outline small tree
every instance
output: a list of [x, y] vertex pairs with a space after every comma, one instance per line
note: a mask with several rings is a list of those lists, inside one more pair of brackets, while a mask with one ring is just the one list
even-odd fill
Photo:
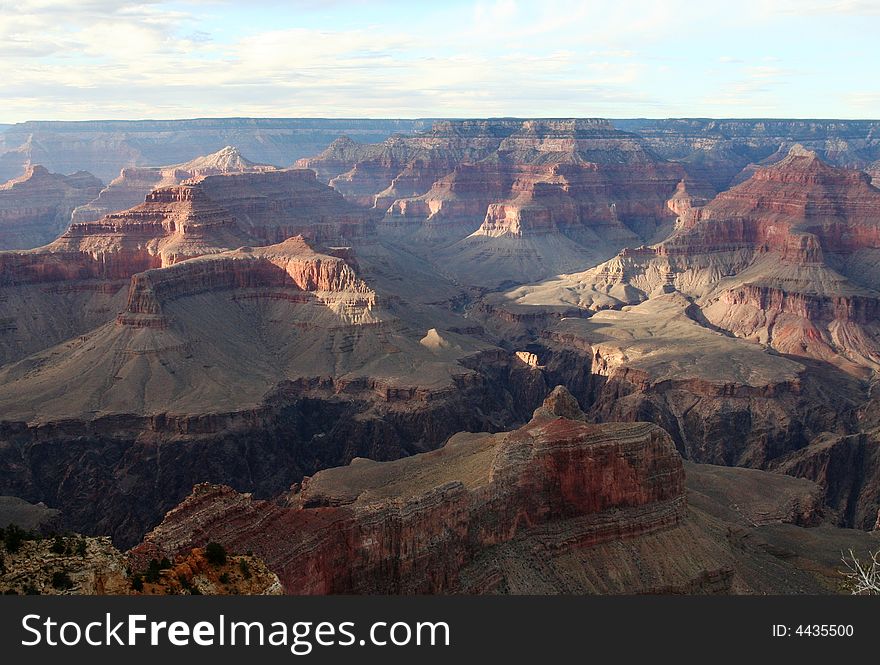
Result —
[[225, 548], [217, 542], [209, 542], [205, 549], [205, 555], [208, 562], [215, 566], [220, 566], [225, 565], [227, 558], [227, 554]]
[[4, 531], [3, 538], [4, 545], [9, 553], [14, 553], [18, 552], [23, 542], [27, 536], [27, 532], [14, 524], [10, 524]]
[[80, 537], [77, 543], [77, 554], [81, 557], [85, 557], [87, 553], [87, 542], [85, 537]]
[[138, 592], [143, 591], [144, 585], [142, 576], [139, 574], [135, 574], [132, 578], [131, 583], [132, 589]]
[[846, 570], [840, 571], [844, 578], [844, 583], [853, 595], [880, 595], [880, 550], [870, 553], [868, 560], [862, 561], [855, 556], [851, 548], [847, 553], [841, 556]]
[[249, 579], [251, 576], [251, 572], [247, 560], [242, 559], [239, 564], [240, 571], [244, 579]]
[[145, 576], [145, 581], [152, 583], [157, 583], [160, 578], [160, 564], [155, 558], [150, 560]]

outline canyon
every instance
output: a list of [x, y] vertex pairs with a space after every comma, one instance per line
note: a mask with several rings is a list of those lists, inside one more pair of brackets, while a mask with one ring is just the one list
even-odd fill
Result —
[[[286, 594], [366, 593], [377, 594], [448, 593], [756, 593], [768, 588], [817, 593], [830, 591], [834, 555], [827, 546], [837, 535], [864, 545], [877, 541], [868, 534], [823, 527], [820, 542], [798, 548], [799, 561], [793, 562], [782, 544], [775, 552], [767, 543], [798, 540], [821, 520], [817, 486], [770, 473], [688, 465], [687, 471], [666, 432], [650, 423], [589, 424], [570, 393], [558, 386], [521, 429], [497, 434], [456, 434], [440, 449], [389, 463], [357, 458], [349, 466], [325, 470], [305, 479], [272, 502], [260, 501], [224, 486], [201, 484], [129, 553], [132, 561], [177, 555], [210, 538], [233, 551], [252, 550], [276, 571]], [[720, 521], [732, 491], [736, 494], [740, 515]], [[781, 574], [787, 579], [785, 588], [774, 578]]]
[[[184, 121], [180, 123], [32, 125], [59, 161], [98, 159], [90, 149], [113, 127], [121, 141], [97, 173], [118, 176], [106, 188], [89, 175], [59, 176], [34, 166], [22, 180], [89, 182], [80, 201], [46, 196], [62, 185], [39, 185], [56, 230], [0, 255], [0, 495], [51, 510], [51, 526], [101, 539], [101, 558], [142, 569], [155, 557], [202, 571], [198, 549], [217, 541], [237, 556], [252, 552], [285, 593], [832, 593], [840, 591], [836, 569], [842, 548], [877, 548], [880, 417], [874, 392], [880, 345], [880, 192], [870, 179], [879, 155], [870, 122], [524, 119], [424, 121]], [[187, 592], [171, 580], [155, 593]], [[28, 237], [27, 222], [16, 222], [15, 237]], [[5, 129], [11, 147], [23, 127]], [[204, 590], [223, 592], [212, 577]]]

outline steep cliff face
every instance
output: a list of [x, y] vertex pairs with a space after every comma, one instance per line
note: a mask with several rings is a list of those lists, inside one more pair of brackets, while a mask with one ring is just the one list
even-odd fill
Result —
[[315, 173], [304, 169], [289, 169], [255, 174], [247, 173], [223, 176], [208, 176], [197, 185], [212, 201], [228, 210], [242, 229], [266, 243], [277, 243], [295, 235], [302, 235], [313, 241], [328, 244], [350, 244], [353, 240], [367, 238], [373, 231], [374, 215], [346, 201], [336, 191], [317, 181]]
[[[327, 470], [305, 480], [286, 497], [286, 505], [256, 501], [224, 487], [201, 485], [133, 550], [141, 557], [184, 549], [210, 535], [234, 551], [251, 548], [278, 572], [287, 593], [437, 593], [461, 591], [475, 581], [480, 555], [552, 523], [565, 532], [566, 550], [577, 551], [611, 541], [636, 541], [647, 534], [678, 529], [686, 515], [682, 464], [665, 432], [650, 425], [587, 425], [572, 397], [558, 389], [527, 425], [507, 434], [456, 435], [440, 450], [393, 462], [378, 463], [358, 458], [348, 467]], [[482, 576], [483, 592], [503, 587], [509, 583], [500, 573], [491, 581]]]
[[870, 185], [864, 172], [829, 167], [809, 151], [795, 145], [783, 161], [757, 170], [746, 182], [720, 194], [703, 207], [686, 207], [671, 238], [653, 247], [626, 251], [594, 269], [530, 290], [532, 302], [563, 293], [566, 301], [592, 310], [639, 302], [665, 290], [678, 290], [694, 299], [707, 321], [741, 337], [765, 343], [783, 352], [819, 358], [851, 368], [876, 367], [880, 357], [875, 317], [880, 295], [874, 258], [880, 241], [880, 191]]
[[244, 157], [236, 147], [227, 146], [222, 149], [209, 155], [201, 156], [186, 163], [159, 167], [131, 167], [123, 169], [118, 177], [111, 181], [94, 200], [78, 207], [73, 211], [72, 222], [79, 223], [96, 221], [107, 215], [132, 208], [144, 202], [148, 194], [155, 189], [179, 185], [187, 180], [197, 180], [209, 175], [220, 175], [247, 172], [262, 172], [276, 169], [276, 167], [252, 162]]
[[47, 243], [59, 236], [68, 227], [73, 209], [95, 196], [102, 186], [101, 182], [88, 173], [81, 171], [67, 176], [50, 172], [42, 166], [29, 166], [23, 175], [0, 185], [0, 249], [24, 249], [36, 247]]
[[680, 161], [691, 175], [708, 179], [719, 191], [739, 182], [738, 172], [744, 167], [767, 160], [774, 161], [774, 153], [782, 152], [782, 158], [793, 144], [800, 143], [818, 154], [821, 159], [837, 166], [860, 169], [880, 158], [880, 142], [877, 138], [878, 121], [760, 119], [750, 120], [685, 119], [639, 119], [613, 120], [614, 125], [620, 129], [638, 134], [656, 152], [666, 158]]
[[358, 593], [839, 593], [839, 545], [871, 546], [877, 541], [868, 534], [823, 526], [822, 490], [812, 482], [767, 472], [682, 463], [665, 431], [646, 423], [590, 425], [571, 393], [557, 386], [522, 428], [499, 434], [457, 434], [438, 450], [387, 463], [361, 459], [308, 477], [272, 501], [261, 501], [223, 486], [202, 483], [128, 554], [133, 563], [175, 554], [214, 539], [231, 551], [253, 550], [278, 575], [287, 594]]
[[880, 433], [876, 429], [849, 435], [826, 434], [816, 439], [805, 448], [792, 453], [774, 463], [774, 470], [794, 476], [811, 479], [823, 488], [826, 502], [837, 512], [837, 524], [868, 530], [875, 528], [876, 517], [880, 508]]
[[808, 367], [793, 360], [769, 354], [756, 345], [709, 330], [689, 317], [689, 303], [678, 294], [656, 297], [624, 312], [602, 311], [588, 319], [565, 319], [545, 332], [542, 342], [551, 351], [579, 346], [592, 351], [591, 384], [583, 398], [593, 419], [601, 421], [647, 420], [660, 424], [671, 434], [684, 457], [701, 462], [762, 468], [774, 459], [806, 445], [814, 436], [827, 431], [847, 432], [854, 422], [853, 412], [862, 394], [858, 383], [831, 372], [816, 376]]

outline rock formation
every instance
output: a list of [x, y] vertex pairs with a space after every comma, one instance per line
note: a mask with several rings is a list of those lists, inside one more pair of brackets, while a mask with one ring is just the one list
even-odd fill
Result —
[[445, 273], [463, 283], [492, 288], [502, 283], [529, 281], [585, 267], [611, 255], [621, 247], [638, 243], [670, 228], [674, 215], [665, 204], [685, 170], [650, 154], [636, 136], [617, 131], [605, 120], [507, 120], [439, 122], [422, 135], [392, 137], [379, 146], [363, 146], [344, 138], [331, 145], [322, 155], [297, 163], [314, 170], [349, 199], [387, 213], [380, 227], [386, 238], [424, 256]]
[[[804, 529], [822, 522], [821, 493], [814, 483], [758, 471], [688, 464], [686, 490], [684, 468], [667, 434], [649, 423], [590, 425], [569, 392], [557, 387], [524, 427], [502, 434], [457, 434], [438, 450], [389, 463], [356, 458], [349, 466], [326, 470], [304, 480], [274, 502], [260, 501], [224, 486], [201, 484], [129, 553], [133, 561], [172, 555], [213, 539], [232, 551], [254, 550], [279, 577], [286, 593], [703, 593], [834, 592], [836, 580], [829, 546], [840, 536], [835, 532], [800, 548], [795, 563], [788, 550]], [[864, 534], [853, 539], [863, 544], [872, 540]], [[688, 495], [695, 497], [696, 507], [688, 507]]]
[[864, 172], [829, 167], [809, 151], [795, 145], [785, 159], [771, 166], [759, 169], [745, 182], [720, 194], [705, 206], [689, 207], [678, 220], [675, 234], [655, 247], [622, 251], [616, 258], [586, 272], [531, 290], [531, 302], [542, 299], [538, 292], [544, 291], [547, 302], [555, 302], [551, 292], [563, 293], [565, 302], [593, 310], [638, 302], [670, 288], [694, 299], [706, 321], [738, 336], [764, 343], [782, 352], [818, 358], [849, 367], [876, 367], [880, 357], [876, 323], [880, 278], [874, 266], [880, 244], [880, 191], [870, 185]]
[[229, 556], [224, 563], [208, 561], [202, 548], [180, 553], [173, 562], [167, 561], [164, 568], [158, 561], [152, 561], [152, 573], [143, 574], [151, 567], [151, 562], [144, 563], [142, 571], [115, 547], [107, 537], [86, 537], [74, 534], [50, 537], [27, 534], [25, 540], [11, 552], [0, 542], [0, 594], [73, 595], [278, 595], [282, 590], [278, 578], [257, 558], [247, 555]]
[[0, 362], [9, 362], [89, 330], [114, 318], [124, 300], [127, 280], [137, 272], [171, 265], [181, 260], [304, 234], [317, 241], [332, 242], [371, 235], [369, 214], [344, 201], [339, 194], [315, 181], [313, 172], [302, 170], [280, 170], [245, 174], [205, 176], [193, 182], [157, 189], [148, 195], [145, 202], [129, 210], [109, 215], [95, 222], [73, 223], [61, 237], [47, 246], [30, 251], [0, 253], [0, 296], [9, 304], [8, 315], [0, 317]]
[[479, 556], [493, 547], [504, 547], [525, 533], [558, 524], [568, 532], [566, 539], [580, 549], [614, 540], [625, 540], [679, 527], [686, 513], [681, 462], [666, 434], [652, 425], [593, 425], [559, 416], [557, 412], [578, 416], [573, 398], [557, 390], [526, 426], [509, 434], [457, 434], [440, 450], [385, 464], [357, 458], [347, 467], [327, 470], [305, 480], [286, 498], [287, 506], [258, 501], [225, 487], [201, 485], [155, 529], [135, 551], [142, 557], [180, 551], [210, 534], [232, 550], [254, 549], [280, 577], [287, 593], [433, 593], [463, 590], [479, 583], [482, 592], [509, 585], [503, 570], [488, 570]]
[[90, 174], [82, 171], [67, 176], [50, 172], [42, 166], [31, 166], [20, 176], [0, 185], [0, 249], [24, 249], [36, 247], [47, 243], [59, 236], [69, 225], [73, 209], [97, 195], [102, 183]]
[[207, 156], [202, 156], [185, 163], [159, 167], [134, 167], [124, 168], [121, 173], [90, 202], [75, 209], [72, 215], [72, 222], [77, 223], [96, 221], [109, 214], [132, 208], [144, 202], [148, 194], [156, 189], [178, 185], [191, 180], [198, 180], [206, 176], [236, 173], [275, 170], [274, 166], [254, 163], [244, 157], [236, 147], [227, 146], [219, 151]]
[[285, 166], [301, 157], [317, 154], [342, 134], [364, 142], [379, 142], [396, 132], [409, 132], [421, 130], [431, 121], [411, 120], [321, 119], [293, 118], [204, 118], [183, 120], [104, 121], [69, 122], [51, 121], [32, 121], [15, 124], [0, 132], [0, 181], [16, 176], [28, 165], [39, 163], [53, 171], [67, 173], [78, 170], [87, 170], [107, 182], [116, 177], [122, 168], [183, 163], [203, 155], [208, 155], [228, 145], [234, 145], [256, 162]]
[[778, 153], [780, 160], [794, 144], [798, 143], [817, 153], [822, 160], [836, 166], [860, 169], [880, 158], [880, 141], [877, 137], [878, 121], [755, 119], [633, 119], [612, 121], [617, 128], [637, 134], [656, 152], [665, 158], [680, 161], [692, 176], [708, 181], [719, 191], [737, 183], [741, 169], [760, 162], [777, 160], [773, 153]]

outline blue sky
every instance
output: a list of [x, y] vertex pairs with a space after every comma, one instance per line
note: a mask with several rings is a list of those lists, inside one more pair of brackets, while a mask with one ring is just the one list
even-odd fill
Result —
[[1, 123], [35, 119], [155, 118], [227, 116], [418, 117], [557, 116], [652, 117], [682, 116], [880, 118], [880, 0], [740, 0], [733, 2], [678, 0], [543, 0], [539, 1], [489, 0], [426, 3], [342, 0], [150, 1], [132, 4], [107, 0], [0, 0]]

